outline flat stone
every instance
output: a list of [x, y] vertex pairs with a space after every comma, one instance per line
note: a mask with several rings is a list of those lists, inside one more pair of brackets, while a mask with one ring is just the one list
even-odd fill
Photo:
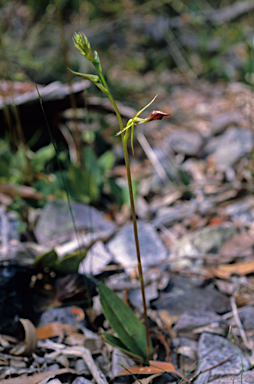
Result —
[[[119, 230], [113, 238], [109, 241], [107, 245], [110, 252], [113, 256], [115, 261], [120, 264], [125, 268], [127, 273], [131, 273], [137, 266], [136, 248], [134, 238], [133, 225], [130, 223]], [[156, 264], [166, 259], [167, 255], [167, 251], [156, 232], [155, 228], [151, 224], [140, 221], [137, 222], [141, 255], [141, 259], [143, 268]]]
[[71, 325], [75, 327], [82, 326], [87, 326], [86, 321], [85, 319], [80, 321], [79, 323], [77, 320], [77, 316], [76, 314], [72, 312], [72, 308], [70, 307], [65, 307], [61, 308], [51, 308], [44, 311], [41, 316], [38, 325], [37, 323], [37, 327], [41, 327], [53, 322], [59, 322], [63, 324], [67, 324]]
[[80, 263], [79, 268], [79, 273], [84, 273], [87, 275], [97, 275], [103, 271], [106, 265], [108, 265], [112, 260], [112, 256], [107, 250], [103, 242], [101, 241], [97, 241], [89, 250], [84, 260]]
[[171, 316], [180, 315], [187, 311], [199, 310], [200, 311], [212, 311], [221, 314], [231, 310], [229, 299], [224, 295], [211, 286], [203, 287], [198, 282], [191, 278], [177, 277], [172, 277], [166, 291], [160, 293], [160, 298], [152, 302], [153, 309], [164, 309], [168, 311]]
[[194, 200], [189, 201], [191, 202], [185, 203], [180, 204], [182, 205], [171, 207], [164, 207], [161, 209], [159, 209], [154, 220], [153, 219], [153, 224], [155, 227], [159, 227], [161, 225], [169, 226], [173, 224], [178, 221], [180, 221], [186, 218], [193, 216], [198, 206], [198, 203]]
[[253, 306], [249, 306], [240, 310], [239, 311], [239, 316], [244, 329], [245, 330], [253, 330], [254, 328], [254, 308]]
[[203, 139], [202, 138], [198, 132], [192, 132], [184, 130], [178, 130], [176, 131], [171, 133], [166, 140], [169, 145], [174, 152], [189, 156], [197, 156], [201, 148], [203, 143]]
[[[55, 201], [47, 204], [43, 209], [35, 229], [35, 234], [37, 239], [40, 244], [45, 244], [52, 246], [68, 241], [73, 238], [75, 233], [71, 216], [68, 204], [66, 201]], [[113, 222], [105, 219], [102, 213], [92, 207], [82, 203], [71, 202], [71, 205], [76, 226], [78, 231], [84, 230], [92, 232], [114, 229], [115, 226]]]
[[[239, 375], [242, 369], [242, 365], [241, 360], [238, 353], [240, 353], [242, 358], [243, 364], [243, 370], [246, 370], [250, 365], [249, 361], [244, 355], [240, 349], [237, 351], [230, 341], [220, 336], [208, 333], [203, 333], [199, 340], [198, 351], [198, 355], [199, 361], [203, 361], [202, 362], [199, 367], [200, 370], [206, 370], [213, 366], [218, 365], [214, 368], [213, 368], [207, 372], [202, 373], [195, 382], [195, 384], [199, 384], [204, 382], [202, 376], [204, 373], [206, 377], [209, 372], [208, 381], [230, 375]], [[222, 364], [218, 364], [231, 356], [232, 356], [229, 360]]]
[[208, 310], [204, 311], [201, 311], [198, 310], [194, 311], [187, 311], [182, 314], [173, 329], [177, 332], [189, 332], [196, 328], [204, 326], [212, 323], [213, 322], [222, 322], [223, 320], [220, 316], [213, 311]]
[[241, 158], [245, 155], [251, 152], [253, 145], [253, 132], [249, 130], [237, 128], [233, 126], [227, 129], [219, 138], [212, 139], [206, 147], [205, 152], [213, 155], [217, 164], [224, 169], [231, 167]]
[[225, 209], [225, 213], [229, 216], [243, 223], [252, 223], [254, 219], [254, 198], [253, 196], [249, 196], [245, 198], [228, 205]]
[[223, 132], [227, 127], [231, 125], [238, 124], [242, 121], [242, 114], [238, 112], [233, 112], [227, 113], [221, 114], [212, 118], [211, 123], [210, 121], [212, 133], [215, 135], [215, 134], [219, 134]]
[[7, 260], [12, 260], [15, 262], [30, 265], [28, 264], [32, 264], [35, 258], [39, 253], [37, 252], [30, 246], [33, 243], [24, 243], [17, 240], [12, 239], [7, 245], [1, 245], [0, 256], [0, 261]]
[[[125, 366], [127, 363], [129, 367], [131, 367], [136, 364], [129, 358], [120, 350], [116, 348], [113, 348], [112, 355], [112, 372], [110, 372], [113, 378], [121, 371], [123, 370], [122, 364], [123, 365]], [[120, 383], [124, 383], [129, 384], [133, 381], [129, 380], [128, 381], [128, 376], [125, 376], [126, 381], [118, 380], [119, 376], [118, 379], [116, 376], [116, 382]], [[131, 374], [129, 378], [131, 379]], [[114, 382], [115, 384], [115, 379]]]
[[20, 223], [18, 219], [18, 214], [17, 216], [16, 212], [11, 212], [13, 211], [6, 212], [4, 208], [0, 206], [0, 242], [3, 246], [4, 245], [13, 239], [18, 240], [20, 235]]
[[[131, 304], [141, 311], [142, 311], [143, 307], [143, 303], [141, 289], [136, 289], [131, 291], [130, 290], [128, 297]], [[155, 282], [145, 287], [145, 291], [146, 301], [147, 306], [150, 306], [150, 301], [155, 299], [159, 296], [158, 295], [157, 283]]]
[[223, 244], [236, 234], [236, 229], [231, 226], [213, 226], [203, 228], [183, 237], [178, 241], [171, 247], [171, 255], [182, 257], [187, 256], [197, 255], [199, 254], [216, 253], [219, 251]]
[[254, 382], [254, 371], [249, 371], [247, 372], [243, 372], [242, 379], [240, 374], [236, 376], [232, 375], [214, 380], [210, 381], [209, 380], [209, 384], [253, 384]]

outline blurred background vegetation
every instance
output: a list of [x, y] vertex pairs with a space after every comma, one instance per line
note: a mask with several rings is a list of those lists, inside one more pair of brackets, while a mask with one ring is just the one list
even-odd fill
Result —
[[[57, 80], [68, 83], [67, 66], [78, 72], [92, 73], [93, 69], [75, 48], [72, 39], [74, 32], [82, 31], [86, 34], [93, 48], [99, 52], [105, 75], [113, 92], [115, 98], [136, 109], [145, 104], [144, 99], [149, 101], [163, 87], [160, 97], [169, 96], [174, 84], [194, 84], [199, 78], [211, 81], [240, 81], [252, 85], [254, 69], [253, 47], [254, 43], [253, 24], [254, 2], [246, 0], [237, 1], [231, 0], [103, 0], [1, 0], [0, 5], [0, 80], [31, 82], [45, 85]], [[126, 201], [126, 188], [115, 182], [114, 178], [104, 177], [116, 163], [116, 153], [112, 150], [115, 142], [106, 132], [110, 127], [111, 121], [97, 116], [97, 127], [90, 132], [82, 132], [83, 147], [81, 157], [82, 166], [71, 163], [67, 148], [60, 147], [60, 163], [68, 179], [71, 196], [77, 200], [85, 202], [100, 202], [103, 193], [111, 193], [111, 198], [121, 205]], [[10, 152], [9, 143], [2, 139], [0, 143], [0, 182], [19, 183], [32, 186], [45, 195], [54, 193], [55, 197], [62, 197], [64, 188], [56, 166], [56, 158], [52, 144], [37, 151], [32, 151], [28, 143], [23, 143]], [[100, 92], [94, 88], [92, 92], [101, 96]], [[90, 114], [90, 124], [96, 121]]]
[[112, 83], [121, 76], [121, 82], [117, 82], [117, 95], [119, 99], [126, 97], [126, 92], [134, 93], [142, 91], [142, 77], [146, 76], [146, 84], [150, 81], [148, 74], [155, 77], [164, 72], [170, 70], [180, 73], [190, 81], [200, 76], [211, 80], [222, 79], [233, 81], [238, 80], [251, 83], [253, 39], [253, 10], [252, 1], [214, 0], [151, 0], [147, 1], [139, 0], [60, 0], [2, 0], [0, 16], [1, 28], [0, 34], [1, 54], [0, 77], [6, 79], [25, 80], [29, 79], [37, 83], [46, 84], [56, 80], [66, 81], [66, 71], [60, 30], [64, 29], [66, 48], [68, 52], [71, 67], [75, 70], [86, 71], [88, 65], [74, 48], [72, 38], [74, 31], [82, 31], [87, 35], [93, 47], [99, 51], [108, 79]]

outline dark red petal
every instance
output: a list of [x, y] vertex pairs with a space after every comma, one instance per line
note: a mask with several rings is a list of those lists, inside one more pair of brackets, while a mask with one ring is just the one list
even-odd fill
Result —
[[157, 119], [161, 120], [164, 117], [172, 115], [161, 111], [153, 110], [150, 114], [146, 120], [148, 121], [159, 120]]

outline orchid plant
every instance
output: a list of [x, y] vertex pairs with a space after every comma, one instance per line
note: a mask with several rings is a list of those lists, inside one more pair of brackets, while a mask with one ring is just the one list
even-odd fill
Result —
[[[69, 70], [74, 74], [93, 83], [103, 92], [108, 96], [114, 108], [118, 120], [120, 131], [116, 134], [121, 136], [126, 168], [132, 217], [137, 257], [137, 263], [142, 295], [144, 317], [145, 323], [145, 354], [141, 346], [143, 342], [139, 341], [143, 338], [143, 324], [139, 325], [137, 318], [133, 318], [134, 314], [130, 315], [128, 307], [123, 307], [124, 304], [119, 302], [120, 299], [113, 296], [109, 289], [100, 282], [99, 287], [102, 306], [105, 315], [113, 328], [118, 335], [119, 339], [109, 335], [105, 337], [107, 341], [121, 349], [126, 353], [135, 358], [139, 357], [142, 362], [149, 364], [151, 352], [151, 343], [149, 333], [147, 310], [145, 295], [145, 291], [140, 251], [136, 216], [132, 185], [132, 181], [131, 174], [128, 151], [128, 140], [131, 130], [131, 147], [134, 155], [133, 139], [134, 133], [134, 126], [160, 119], [171, 115], [154, 109], [147, 118], [140, 118], [139, 115], [148, 107], [152, 104], [156, 97], [130, 119], [124, 128], [121, 116], [115, 101], [111, 94], [103, 74], [99, 56], [96, 51], [92, 51], [91, 46], [86, 36], [82, 33], [75, 33], [73, 40], [76, 47], [84, 57], [92, 63], [98, 72], [98, 75], [80, 73]], [[115, 317], [119, 316], [118, 321], [114, 321], [114, 317], [112, 317], [112, 312]], [[122, 317], [118, 313], [122, 311]], [[113, 309], [113, 302], [116, 304]], [[122, 321], [126, 324], [120, 324]], [[132, 326], [135, 322], [135, 327]]]

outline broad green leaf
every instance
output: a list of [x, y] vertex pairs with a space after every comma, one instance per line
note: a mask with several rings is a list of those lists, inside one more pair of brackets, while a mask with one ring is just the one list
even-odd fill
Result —
[[[10, 182], [19, 183], [25, 183], [27, 180], [27, 155], [22, 147], [19, 147], [17, 151], [13, 157], [11, 158], [10, 169], [11, 179], [10, 177]], [[30, 153], [34, 153], [31, 150]]]
[[109, 150], [105, 152], [98, 158], [97, 162], [101, 169], [105, 172], [112, 169], [115, 160], [115, 156], [113, 152]]
[[64, 258], [58, 261], [57, 262], [54, 269], [55, 269], [55, 271], [63, 273], [76, 273], [78, 270], [80, 262], [85, 258], [87, 252], [86, 251], [84, 252], [77, 251], [75, 252], [67, 255], [63, 257]]
[[1, 158], [0, 159], [0, 179], [8, 181], [6, 180], [10, 181], [8, 180], [10, 176], [10, 172], [9, 167], [10, 169], [9, 163], [8, 163]]
[[[131, 309], [125, 305], [123, 301], [109, 288], [107, 286], [100, 282], [98, 286], [102, 308], [106, 318], [109, 322], [112, 328], [117, 334], [121, 342], [125, 347], [127, 351], [142, 358], [143, 362], [146, 362], [146, 332], [145, 327], [139, 319], [135, 315]], [[152, 351], [152, 344], [151, 349]]]
[[107, 181], [108, 184], [110, 189], [110, 193], [119, 206], [121, 207], [124, 202], [123, 193], [123, 191], [120, 186], [116, 183], [115, 179], [111, 178], [108, 178]]
[[32, 168], [35, 173], [44, 171], [45, 166], [55, 155], [55, 150], [53, 144], [49, 144], [49, 145], [43, 147], [37, 150], [34, 154], [30, 160], [30, 163]]
[[102, 184], [103, 180], [103, 172], [99, 165], [97, 163], [97, 158], [92, 148], [89, 146], [84, 149], [83, 154], [83, 158], [85, 170], [90, 177], [92, 177], [96, 184], [99, 186]]
[[137, 362], [143, 363], [144, 361], [142, 356], [135, 355], [135, 354], [126, 349], [125, 345], [116, 337], [110, 334], [106, 333], [102, 333], [102, 336], [104, 340], [113, 346], [119, 349], [125, 354], [132, 359]]
[[87, 203], [91, 201], [98, 201], [100, 194], [100, 186], [95, 180], [94, 175], [87, 172], [79, 168], [78, 168], [71, 164], [67, 174], [68, 190], [70, 194], [73, 198], [82, 202]]
[[36, 257], [33, 264], [39, 268], [43, 268], [42, 269], [46, 267], [54, 269], [55, 266], [58, 259], [58, 256], [55, 250], [53, 249], [43, 254]]

